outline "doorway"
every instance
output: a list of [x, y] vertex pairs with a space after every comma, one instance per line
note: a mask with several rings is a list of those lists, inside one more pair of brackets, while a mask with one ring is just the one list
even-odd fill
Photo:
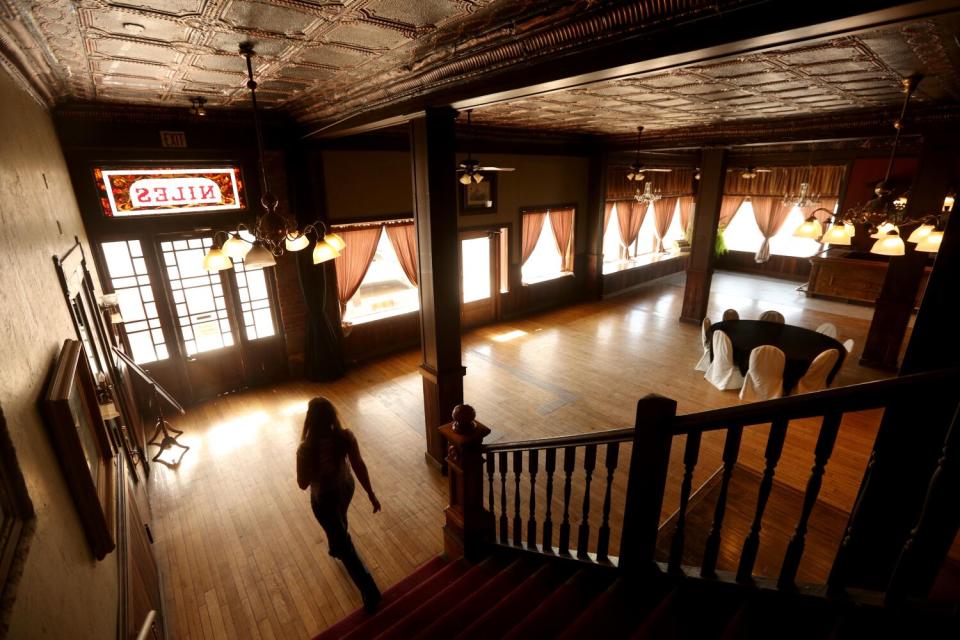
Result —
[[498, 321], [500, 312], [500, 293], [504, 291], [505, 271], [502, 261], [507, 254], [501, 249], [506, 240], [506, 229], [462, 232], [460, 239], [461, 295], [461, 326], [463, 330]]

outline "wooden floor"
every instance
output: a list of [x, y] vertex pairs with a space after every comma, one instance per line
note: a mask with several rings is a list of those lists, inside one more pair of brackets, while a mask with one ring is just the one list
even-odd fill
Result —
[[[308, 495], [295, 484], [294, 456], [307, 400], [318, 393], [331, 398], [359, 441], [384, 509], [374, 516], [362, 494], [356, 496], [350, 510], [350, 531], [379, 585], [386, 588], [441, 551], [442, 510], [446, 503], [446, 481], [425, 465], [419, 352], [406, 352], [353, 369], [345, 378], [330, 384], [294, 382], [220, 398], [191, 409], [175, 426], [186, 430], [182, 440], [192, 448], [176, 472], [157, 466], [152, 483], [155, 545], [163, 579], [171, 638], [309, 638], [360, 605], [360, 599], [342, 567], [327, 555], [325, 538], [310, 512]], [[676, 275], [617, 297], [475, 330], [464, 337], [465, 397], [493, 433], [487, 442], [534, 438], [632, 426], [636, 400], [650, 392], [673, 397], [681, 414], [737, 404], [736, 393], [716, 391], [693, 368], [700, 355], [699, 326], [677, 323], [684, 279]], [[715, 275], [710, 314], [716, 320], [725, 308], [735, 307], [748, 319], [771, 307], [782, 312], [789, 323], [813, 328], [826, 320], [838, 326], [841, 340], [852, 337], [860, 349], [869, 325], [871, 309], [804, 298], [793, 283], [722, 273]], [[849, 511], [877, 428], [878, 414], [867, 412], [845, 418], [821, 494], [824, 504], [839, 512]], [[810, 468], [817, 424], [792, 424], [776, 479], [785, 486], [802, 490]], [[705, 437], [695, 482], [698, 486], [718, 468], [723, 436]], [[741, 466], [755, 471], [762, 468], [764, 427], [745, 432]], [[681, 441], [674, 444], [663, 518], [675, 508], [679, 483]], [[860, 367], [851, 356], [838, 375], [837, 384], [851, 384], [883, 376], [880, 372]]]

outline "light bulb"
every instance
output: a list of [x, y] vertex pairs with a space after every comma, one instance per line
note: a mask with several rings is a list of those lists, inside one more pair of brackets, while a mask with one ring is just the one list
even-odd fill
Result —
[[908, 237], [906, 241], [913, 243], [918, 243], [921, 239], [925, 237], [935, 230], [935, 226], [928, 224], [919, 225]]
[[897, 231], [891, 230], [883, 237], [877, 240], [871, 249], [869, 253], [892, 256], [902, 256], [905, 252], [905, 246]]
[[838, 245], [851, 245], [851, 239], [843, 225], [834, 224], [821, 239], [821, 242], [825, 244]]
[[916, 251], [932, 253], [937, 253], [941, 245], [944, 233], [943, 231], [932, 231], [920, 240], [915, 248]]
[[222, 249], [224, 253], [234, 260], [243, 260], [251, 248], [251, 244], [239, 237], [238, 233], [229, 236], [227, 240], [223, 243]]
[[345, 248], [346, 244], [344, 240], [336, 233], [329, 233], [324, 236], [323, 240], [324, 240], [337, 251], [341, 251]]
[[285, 240], [285, 247], [288, 251], [295, 252], [306, 248], [309, 244], [309, 239], [298, 231], [294, 231], [287, 234]]
[[471, 178], [469, 174], [465, 173], [463, 173], [459, 179], [460, 184], [469, 185], [471, 181]]
[[204, 257], [202, 265], [203, 269], [211, 273], [231, 268], [233, 267], [233, 263], [229, 256], [224, 253], [220, 248], [212, 247]]
[[313, 252], [313, 263], [318, 264], [339, 257], [340, 253], [326, 241], [321, 240], [316, 243]]
[[244, 266], [248, 269], [261, 268], [275, 265], [276, 261], [272, 253], [268, 250], [258, 241], [256, 241], [244, 259]]
[[796, 228], [792, 235], [796, 237], [810, 238], [815, 239], [820, 237], [823, 232], [822, 226], [818, 220], [812, 215]]

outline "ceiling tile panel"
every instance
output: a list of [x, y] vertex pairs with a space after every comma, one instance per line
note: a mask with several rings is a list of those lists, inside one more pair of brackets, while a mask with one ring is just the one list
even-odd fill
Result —
[[94, 52], [114, 57], [140, 60], [167, 65], [174, 65], [182, 59], [182, 55], [175, 50], [164, 46], [127, 39], [101, 38], [93, 41]]

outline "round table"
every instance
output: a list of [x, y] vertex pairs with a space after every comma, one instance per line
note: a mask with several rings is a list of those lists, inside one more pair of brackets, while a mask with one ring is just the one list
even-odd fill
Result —
[[840, 368], [846, 354], [846, 349], [838, 340], [812, 330], [796, 326], [759, 320], [728, 320], [713, 324], [709, 333], [710, 356], [712, 361], [712, 337], [714, 331], [722, 331], [728, 335], [732, 343], [734, 361], [743, 375], [748, 371], [750, 353], [755, 348], [762, 345], [772, 345], [782, 350], [786, 358], [784, 373], [784, 395], [788, 393], [805, 373], [812, 362], [823, 350], [836, 349], [839, 353], [839, 358], [827, 378], [828, 386]]

